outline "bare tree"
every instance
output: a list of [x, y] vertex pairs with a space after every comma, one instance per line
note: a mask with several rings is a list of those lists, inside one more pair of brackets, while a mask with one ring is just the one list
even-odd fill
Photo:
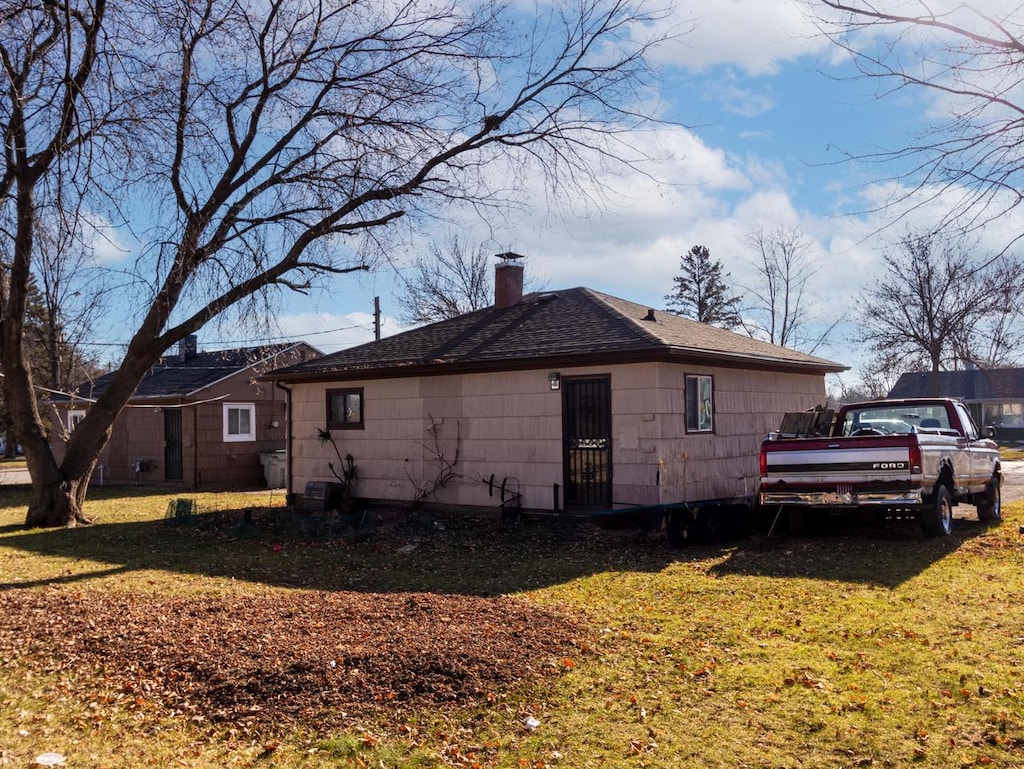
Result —
[[[412, 324], [424, 324], [451, 318], [489, 306], [493, 301], [493, 268], [489, 257], [491, 253], [483, 244], [478, 245], [475, 252], [471, 252], [468, 241], [460, 234], [452, 232], [448, 234], [443, 243], [431, 242], [428, 255], [414, 259], [412, 279], [404, 279], [404, 289], [399, 299], [402, 310], [402, 320]], [[543, 282], [527, 277], [523, 290], [532, 291], [543, 290]]]
[[866, 285], [859, 298], [859, 323], [862, 341], [880, 361], [887, 362], [889, 369], [900, 364], [904, 371], [927, 370], [932, 372], [932, 393], [938, 396], [939, 372], [945, 368], [956, 368], [964, 361], [976, 362], [974, 351], [987, 344], [983, 339], [990, 321], [1002, 322], [1007, 308], [1006, 299], [1021, 279], [1014, 262], [996, 256], [979, 255], [976, 248], [959, 239], [943, 239], [931, 233], [905, 236], [896, 251], [884, 255], [884, 271]]
[[809, 283], [818, 270], [810, 257], [810, 242], [799, 228], [780, 225], [770, 229], [762, 224], [747, 235], [747, 243], [755, 254], [751, 263], [755, 271], [756, 282], [743, 286], [747, 294], [745, 299], [743, 325], [749, 335], [786, 347], [799, 348], [811, 354], [825, 341], [839, 322], [832, 321], [822, 333], [811, 333], [812, 318], [807, 305], [807, 294]]
[[723, 279], [729, 277], [729, 273], [723, 273], [722, 262], [712, 259], [707, 246], [695, 245], [681, 259], [681, 274], [673, 278], [676, 289], [665, 297], [670, 312], [692, 318], [700, 322], [728, 329], [737, 328], [742, 322], [739, 313], [740, 297], [730, 295], [729, 288]]
[[1024, 308], [1020, 288], [1024, 275], [1024, 269], [1015, 256], [1004, 254], [991, 268], [988, 304], [992, 307], [990, 311], [976, 314], [966, 321], [954, 336], [955, 365], [960, 362], [984, 369], [1013, 367], [1018, 365], [1024, 350]]
[[38, 286], [40, 305], [37, 345], [45, 358], [45, 367], [34, 366], [38, 384], [46, 388], [42, 395], [51, 399], [54, 391], [61, 391], [97, 374], [96, 362], [85, 351], [85, 346], [92, 334], [95, 323], [105, 309], [107, 293], [102, 275], [90, 270], [91, 250], [86, 243], [81, 223], [72, 215], [71, 219], [56, 223], [39, 221], [35, 237], [36, 253], [34, 275]]
[[482, 244], [472, 253], [466, 238], [456, 233], [449, 233], [443, 244], [434, 241], [428, 246], [429, 254], [414, 261], [411, 279], [406, 280], [404, 290], [399, 300], [402, 310], [402, 320], [414, 324], [424, 324], [452, 318], [491, 305], [492, 291], [491, 268], [487, 253]]
[[[27, 514], [27, 523], [69, 523], [80, 519], [81, 496], [68, 475], [77, 480], [91, 471], [95, 459], [69, 473], [55, 464], [35, 395], [36, 380], [30, 355], [29, 330], [36, 280], [41, 222], [57, 211], [76, 210], [89, 189], [88, 151], [93, 148], [101, 157], [107, 146], [102, 137], [115, 138], [119, 122], [117, 112], [102, 84], [110, 82], [104, 28], [108, 13], [105, 0], [73, 6], [56, 3], [8, 3], [0, 20], [0, 62], [4, 85], [0, 106], [0, 129], [4, 135], [3, 164], [0, 168], [0, 226], [7, 241], [2, 250], [8, 256], [0, 280], [0, 361], [3, 398], [14, 429], [24, 449], [36, 497]], [[106, 436], [103, 430], [92, 439], [97, 454]]]
[[879, 376], [871, 367], [864, 367], [857, 372], [859, 379], [851, 381], [839, 375], [833, 375], [828, 378], [826, 402], [829, 408], [836, 408], [849, 403], [884, 398], [891, 389], [896, 380], [889, 380], [883, 376]]
[[[947, 231], [955, 225], [967, 232], [998, 220], [1021, 204], [1024, 185], [1024, 116], [1020, 72], [1024, 59], [1024, 18], [1017, 7], [1008, 7], [1002, 15], [989, 15], [973, 3], [934, 4], [922, 2], [903, 3], [856, 0], [811, 0], [820, 29], [838, 46], [850, 54], [863, 76], [877, 80], [887, 93], [916, 88], [935, 95], [947, 117], [935, 123], [905, 145], [859, 157], [897, 164], [904, 191], [889, 202], [901, 217], [935, 201], [948, 212], [935, 231]], [[1024, 234], [1012, 229], [1007, 236], [1007, 247]]]
[[907, 355], [905, 348], [893, 350], [882, 350], [872, 347], [870, 356], [858, 367], [857, 374], [859, 381], [852, 387], [861, 389], [868, 395], [868, 399], [886, 398], [903, 373], [927, 371], [927, 364], [922, 356]]
[[[596, 180], [597, 163], [638, 160], [625, 135], [646, 118], [633, 109], [652, 82], [645, 56], [654, 42], [642, 36], [655, 16], [626, 0], [564, 0], [540, 17], [518, 14], [515, 5], [374, 0], [325, 4], [303, 0], [273, 0], [249, 5], [226, 0], [125, 0], [17, 0], [0, 14], [0, 129], [4, 136], [0, 186], [0, 221], [6, 224], [12, 260], [0, 293], [0, 355], [4, 393], [26, 453], [35, 495], [25, 519], [28, 525], [53, 526], [86, 522], [82, 507], [91, 473], [116, 418], [151, 365], [171, 346], [226, 311], [280, 290], [304, 291], [320, 278], [367, 268], [366, 244], [383, 245], [398, 221], [429, 217], [447, 206], [500, 204], [490, 169], [501, 163], [500, 184], [507, 190], [528, 170], [545, 172], [551, 187]], [[140, 242], [131, 283], [118, 289], [135, 303], [137, 319], [116, 374], [70, 437], [59, 465], [47, 442], [22, 344], [27, 284], [37, 265], [36, 222], [49, 211], [104, 211], [111, 220], [131, 223]]]

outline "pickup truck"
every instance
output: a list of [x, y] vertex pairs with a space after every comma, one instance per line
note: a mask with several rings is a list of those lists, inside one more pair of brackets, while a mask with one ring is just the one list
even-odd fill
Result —
[[991, 428], [979, 430], [964, 403], [950, 399], [882, 400], [845, 405], [837, 412], [827, 436], [789, 438], [772, 434], [762, 443], [759, 458], [760, 481], [758, 499], [762, 513], [779, 519], [784, 512], [792, 534], [800, 535], [829, 513], [847, 511], [904, 517], [916, 516], [926, 537], [948, 536], [952, 530], [953, 507], [962, 503], [975, 504], [980, 521], [1001, 520], [1001, 474], [998, 448]]

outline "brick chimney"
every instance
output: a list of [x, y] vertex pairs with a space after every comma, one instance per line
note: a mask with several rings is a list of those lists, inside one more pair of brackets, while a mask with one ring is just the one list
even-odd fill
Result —
[[184, 362], [197, 355], [198, 340], [197, 336], [193, 334], [185, 337], [179, 341], [178, 348], [178, 356], [180, 362]]
[[495, 255], [501, 260], [495, 266], [494, 288], [495, 292], [494, 306], [498, 309], [504, 309], [520, 303], [523, 295], [523, 277], [524, 267], [516, 261], [525, 257], [521, 255], [507, 252]]

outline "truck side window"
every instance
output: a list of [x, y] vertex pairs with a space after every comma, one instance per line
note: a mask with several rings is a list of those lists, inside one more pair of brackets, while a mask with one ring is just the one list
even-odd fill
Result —
[[969, 412], [962, 404], [956, 403], [955, 407], [967, 438], [971, 440], [976, 440], [980, 437], [978, 430]]
[[855, 416], [855, 412], [849, 412], [844, 419], [841, 435], [846, 436], [853, 432], [859, 425], [859, 413], [856, 413], [856, 419]]

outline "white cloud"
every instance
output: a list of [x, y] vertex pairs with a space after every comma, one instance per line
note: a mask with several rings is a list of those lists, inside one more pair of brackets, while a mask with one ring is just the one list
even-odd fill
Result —
[[756, 91], [749, 85], [744, 85], [734, 70], [730, 68], [718, 76], [705, 78], [702, 82], [701, 91], [703, 99], [720, 103], [725, 111], [747, 118], [754, 118], [775, 108], [777, 100], [770, 86], [763, 86], [760, 91]]
[[809, 54], [825, 50], [829, 44], [820, 37], [797, 3], [792, 0], [716, 0], [716, 2], [699, 4], [700, 10], [695, 12], [689, 7], [682, 7], [664, 23], [664, 30], [685, 29], [692, 24], [693, 30], [662, 46], [656, 53], [658, 63], [679, 66], [693, 72], [704, 72], [716, 66], [735, 66], [750, 75], [771, 75], [777, 73], [781, 65]]
[[123, 262], [134, 256], [134, 247], [130, 238], [126, 239], [124, 233], [114, 226], [109, 219], [96, 212], [87, 212], [82, 214], [82, 219], [79, 225], [80, 236], [85, 247], [91, 251], [93, 259], [99, 265], [111, 265]]

